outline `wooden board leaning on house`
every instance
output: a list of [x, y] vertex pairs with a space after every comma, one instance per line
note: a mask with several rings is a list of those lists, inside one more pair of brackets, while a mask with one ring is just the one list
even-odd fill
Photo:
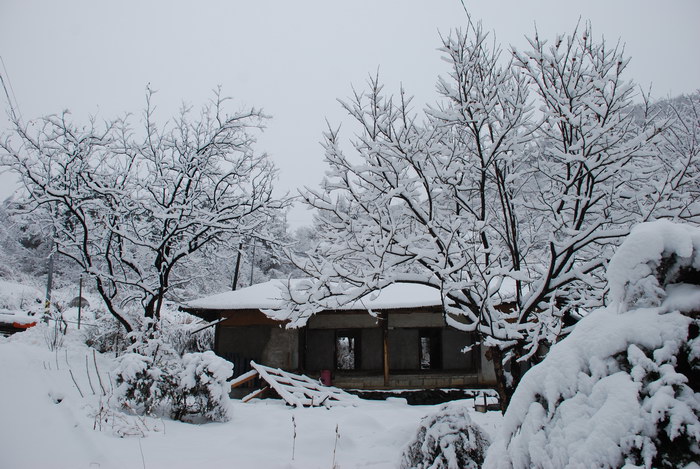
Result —
[[360, 398], [335, 387], [325, 386], [315, 380], [303, 375], [291, 373], [280, 369], [264, 366], [251, 361], [250, 364], [252, 369], [231, 382], [231, 389], [235, 388], [258, 377], [268, 384], [256, 390], [242, 398], [243, 403], [263, 394], [267, 390], [272, 389], [289, 405], [297, 407], [321, 406], [330, 407], [336, 405], [357, 405]]

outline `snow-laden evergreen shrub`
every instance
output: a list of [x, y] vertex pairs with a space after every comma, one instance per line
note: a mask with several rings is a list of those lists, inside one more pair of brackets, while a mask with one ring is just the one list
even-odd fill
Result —
[[593, 312], [580, 321], [569, 336], [553, 347], [544, 361], [527, 372], [518, 386], [505, 415], [501, 431], [488, 451], [484, 467], [511, 469], [538, 467], [574, 468], [583, 467], [627, 467], [668, 468], [685, 467], [700, 460], [700, 342], [698, 335], [700, 323], [700, 230], [665, 222], [655, 222], [635, 228], [610, 263], [609, 280], [612, 301], [608, 307]]
[[160, 323], [147, 318], [141, 325], [139, 330], [132, 332], [127, 335], [127, 340], [129, 344], [127, 348], [127, 352], [137, 353], [154, 358], [154, 363], [160, 365], [166, 365], [171, 362], [177, 362], [180, 356], [175, 350], [167, 341], [163, 334]]
[[233, 365], [210, 351], [202, 353], [188, 353], [182, 357], [164, 340], [158, 327], [152, 323], [146, 323], [140, 330], [129, 335], [129, 339], [132, 343], [128, 348], [127, 353], [118, 358], [118, 365], [114, 372], [116, 384], [114, 399], [117, 405], [139, 414], [153, 414], [170, 415], [173, 419], [185, 421], [198, 421], [202, 420], [225, 421], [230, 419], [230, 408], [227, 379], [232, 375]]
[[149, 415], [154, 414], [168, 413], [171, 406], [172, 396], [176, 394], [178, 376], [182, 368], [181, 360], [179, 356], [169, 344], [162, 339], [162, 335], [156, 323], [147, 319], [139, 330], [128, 334], [127, 340], [130, 344], [127, 348], [127, 353], [119, 357], [115, 375], [116, 386], [114, 397], [118, 405], [139, 414]]
[[435, 413], [427, 416], [422, 419], [416, 436], [412, 442], [406, 447], [402, 455], [400, 468], [405, 469], [413, 468], [422, 469], [476, 469], [482, 466], [486, 450], [489, 445], [489, 439], [477, 424], [471, 421], [466, 407], [458, 404], [445, 404]]
[[112, 397], [117, 405], [140, 415], [152, 415], [162, 406], [164, 398], [169, 394], [166, 388], [167, 379], [160, 368], [154, 365], [154, 358], [136, 353], [126, 353], [118, 358], [118, 364], [114, 371], [115, 381], [116, 386]]
[[661, 305], [669, 293], [668, 286], [676, 284], [700, 284], [700, 229], [694, 226], [677, 224], [666, 220], [660, 220], [650, 223], [643, 223], [636, 226], [625, 241], [617, 250], [610, 262], [607, 271], [610, 303], [616, 307], [620, 313], [630, 308], [657, 307]]
[[177, 386], [172, 397], [171, 416], [177, 420], [190, 420], [194, 416], [198, 416], [208, 420], [217, 421], [226, 421], [230, 419], [231, 408], [228, 393], [230, 388], [226, 380], [233, 374], [233, 365], [229, 362], [211, 352], [211, 350], [203, 353], [189, 353], [184, 355], [182, 361], [182, 368], [177, 378]]

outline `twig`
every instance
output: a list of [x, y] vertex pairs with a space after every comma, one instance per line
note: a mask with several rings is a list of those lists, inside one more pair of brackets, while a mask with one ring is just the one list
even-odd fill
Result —
[[336, 453], [338, 442], [340, 438], [339, 429], [339, 424], [336, 424], [336, 428], [335, 431], [336, 435], [334, 447], [333, 456], [332, 469], [336, 469], [338, 467], [336, 463]]
[[142, 462], [143, 468], [146, 469], [145, 460], [141, 444], [141, 438], [139, 438], [138, 441], [140, 451]]
[[72, 379], [81, 396], [81, 398], [84, 398], [84, 396], [78, 385], [77, 381], [75, 379], [71, 369], [69, 369], [69, 372]]
[[107, 394], [105, 388], [101, 379], [101, 377], [96, 361], [96, 352], [94, 348], [93, 351], [93, 359], [94, 365], [98, 379], [102, 392], [103, 396]]
[[68, 361], [67, 353], [67, 349], [68, 348], [64, 349], [65, 353], [65, 360], [66, 364], [70, 369], [70, 365]]
[[93, 386], [92, 383], [89, 370], [89, 366], [88, 355], [86, 354], [85, 360], [86, 372], [89, 384], [90, 387], [93, 395], [95, 395], [95, 391]]
[[292, 457], [292, 461], [294, 461], [295, 457], [295, 446], [297, 433], [296, 432], [296, 425], [295, 416], [293, 415], [292, 414], [293, 434], [293, 438]]

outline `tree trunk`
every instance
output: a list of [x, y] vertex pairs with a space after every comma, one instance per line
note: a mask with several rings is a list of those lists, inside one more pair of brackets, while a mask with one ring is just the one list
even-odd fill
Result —
[[[510, 403], [512, 397], [523, 375], [523, 368], [528, 369], [531, 360], [523, 364], [516, 361], [519, 354], [517, 349], [502, 350], [497, 347], [491, 347], [487, 349], [486, 357], [493, 362], [496, 376], [496, 389], [498, 393], [502, 413], [505, 413]], [[507, 352], [515, 352], [511, 358], [509, 364], [505, 365], [503, 362]]]
[[133, 332], [133, 329], [129, 322], [120, 314], [115, 309], [110, 297], [107, 293], [103, 284], [101, 280], [98, 276], [95, 276], [96, 287], [108, 310], [124, 327], [127, 333]]
[[493, 362], [495, 374], [496, 374], [496, 388], [498, 395], [502, 413], [505, 413], [510, 400], [510, 395], [507, 389], [506, 382], [506, 372], [502, 363], [503, 355], [502, 351], [497, 347], [489, 347], [486, 352], [486, 357]]

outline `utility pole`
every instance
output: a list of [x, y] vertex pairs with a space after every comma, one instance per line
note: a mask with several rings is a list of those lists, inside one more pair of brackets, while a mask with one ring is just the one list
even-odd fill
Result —
[[46, 288], [45, 305], [46, 321], [50, 314], [51, 296], [52, 284], [53, 280], [54, 258], [54, 250], [53, 248], [49, 256], [48, 265], [47, 284]]
[[242, 240], [239, 244], [238, 249], [236, 262], [233, 279], [232, 286], [232, 290], [235, 291], [237, 287], [238, 279], [240, 270], [241, 254], [242, 249], [243, 245]]
[[83, 299], [82, 297], [83, 275], [81, 272], [79, 279], [79, 285], [78, 306], [78, 320], [77, 329], [80, 329], [81, 323], [81, 312]]
[[251, 262], [250, 281], [249, 286], [252, 286], [253, 284], [254, 265], [255, 261], [256, 240], [254, 239], [253, 238], [253, 242], [252, 257]]

